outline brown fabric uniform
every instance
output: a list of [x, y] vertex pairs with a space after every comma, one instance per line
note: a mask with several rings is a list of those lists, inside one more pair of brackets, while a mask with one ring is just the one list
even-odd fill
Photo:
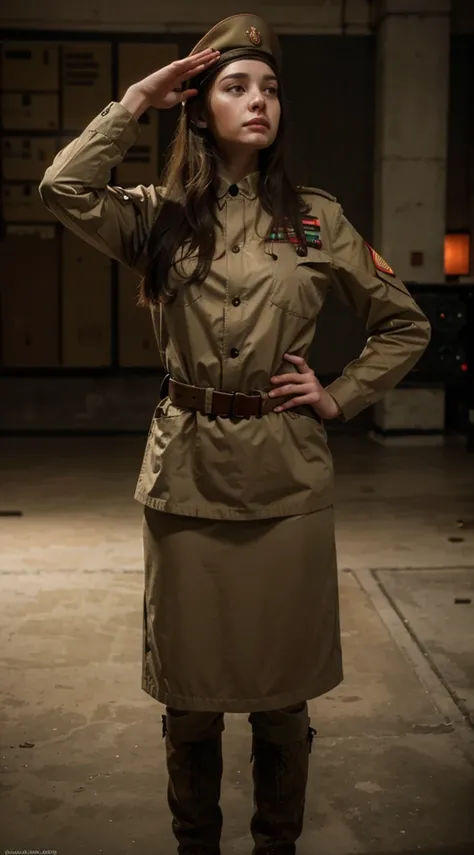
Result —
[[313, 513], [259, 521], [226, 522], [160, 514], [147, 507], [144, 515], [145, 575], [146, 582], [143, 689], [151, 695], [174, 709], [241, 712], [279, 709], [328, 692], [342, 680], [336, 557], [332, 506]]
[[[260, 235], [265, 233], [269, 216], [261, 210], [256, 192], [258, 172], [239, 182], [237, 196], [229, 194], [230, 180], [223, 174], [219, 196], [219, 214], [225, 232], [218, 231], [216, 254], [208, 279], [201, 285], [186, 286], [173, 273], [168, 284], [175, 297], [152, 314], [168, 372], [175, 380], [219, 390], [268, 393], [271, 376], [295, 369], [282, 358], [287, 351], [307, 358], [319, 313], [330, 287], [365, 320], [369, 336], [365, 350], [328, 389], [340, 406], [346, 421], [383, 396], [413, 367], [429, 342], [429, 323], [399, 278], [376, 268], [369, 248], [344, 215], [341, 207], [332, 197], [310, 188], [302, 194], [311, 204], [311, 216], [320, 218], [322, 250], [309, 245], [307, 256], [299, 257], [293, 244], [264, 242], [256, 232], [257, 216]], [[158, 404], [152, 423], [135, 497], [148, 506], [174, 514], [226, 520], [255, 520], [312, 512], [333, 503], [333, 469], [324, 426], [316, 419], [293, 410], [245, 420], [216, 418], [176, 407], [166, 397]], [[44, 201], [63, 223], [91, 244], [141, 273], [146, 269], [146, 239], [165, 193], [153, 186], [124, 189], [108, 186], [111, 172], [137, 138], [139, 126], [124, 107], [113, 102], [93, 121], [79, 137], [58, 154], [39, 188]], [[185, 261], [180, 268], [190, 272], [193, 261]]]
[[[323, 694], [342, 680], [333, 515], [333, 468], [324, 425], [309, 406], [247, 419], [216, 417], [175, 406], [167, 395], [158, 402], [151, 423], [135, 497], [147, 507], [144, 520], [146, 576], [145, 581], [143, 689], [175, 709], [247, 711], [273, 709]], [[256, 172], [231, 187], [228, 176], [221, 172], [217, 211], [224, 230], [217, 232], [216, 257], [204, 284], [187, 286], [173, 273], [168, 283], [172, 297], [151, 312], [158, 343], [170, 376], [183, 383], [223, 391], [258, 392], [266, 400], [271, 376], [296, 369], [282, 359], [285, 351], [307, 358], [319, 313], [330, 288], [365, 320], [368, 336], [365, 349], [328, 388], [342, 410], [342, 420], [349, 420], [396, 385], [415, 364], [430, 340], [430, 324], [405, 287], [349, 223], [335, 197], [312, 187], [301, 192], [312, 207], [309, 216], [320, 220], [321, 246], [308, 246], [307, 255], [299, 255], [292, 243], [263, 241], [270, 220], [259, 204]], [[46, 205], [68, 227], [87, 242], [143, 275], [147, 262], [147, 238], [165, 196], [164, 188], [147, 185], [128, 189], [109, 186], [110, 174], [139, 135], [139, 124], [122, 105], [112, 102], [57, 156], [45, 175], [39, 191]], [[252, 15], [232, 18], [196, 46], [238, 50], [244, 46], [275, 53], [271, 34], [264, 30], [261, 45], [254, 44], [263, 25]], [[181, 264], [184, 274], [192, 270], [192, 258]]]

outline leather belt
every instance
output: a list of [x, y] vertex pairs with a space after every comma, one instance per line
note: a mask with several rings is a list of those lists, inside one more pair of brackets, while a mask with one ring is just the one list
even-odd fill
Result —
[[199, 410], [202, 414], [238, 418], [249, 418], [253, 416], [258, 418], [271, 411], [278, 405], [278, 401], [271, 398], [264, 398], [260, 392], [250, 395], [238, 392], [224, 392], [210, 388], [199, 387], [182, 383], [168, 378], [168, 393], [172, 403], [181, 408]]
[[[249, 418], [253, 416], [259, 418], [275, 409], [275, 407], [292, 397], [291, 395], [274, 398], [270, 398], [260, 391], [250, 395], [239, 392], [224, 392], [210, 388], [200, 387], [179, 382], [166, 375], [161, 385], [160, 392], [160, 399], [169, 395], [172, 404], [181, 408], [197, 410], [206, 415], [237, 418]], [[311, 407], [295, 407], [294, 409], [312, 417], [318, 421], [322, 421]]]

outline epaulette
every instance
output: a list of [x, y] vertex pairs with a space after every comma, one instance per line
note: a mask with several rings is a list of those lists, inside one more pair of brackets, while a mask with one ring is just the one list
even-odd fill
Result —
[[337, 198], [328, 192], [322, 189], [313, 187], [302, 186], [298, 186], [297, 188], [299, 192], [306, 193], [310, 193], [320, 195], [330, 200], [330, 201], [337, 202]]

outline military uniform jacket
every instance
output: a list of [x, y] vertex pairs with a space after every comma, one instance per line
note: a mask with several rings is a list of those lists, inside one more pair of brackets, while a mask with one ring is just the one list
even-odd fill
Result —
[[[217, 231], [215, 258], [205, 283], [188, 285], [177, 274], [191, 271], [194, 259], [183, 260], [169, 279], [170, 298], [152, 310], [152, 321], [167, 370], [175, 380], [222, 391], [269, 392], [271, 376], [296, 369], [282, 358], [285, 352], [307, 357], [321, 307], [330, 288], [365, 321], [368, 337], [364, 350], [327, 389], [340, 406], [342, 421], [351, 419], [394, 387], [416, 363], [430, 340], [430, 324], [405, 287], [350, 224], [335, 198], [307, 187], [301, 193], [312, 209], [307, 216], [319, 221], [320, 241], [308, 246], [307, 256], [299, 256], [292, 241], [264, 241], [270, 217], [262, 210], [257, 194], [258, 172], [231, 187], [225, 175], [221, 173], [217, 213], [223, 228]], [[333, 468], [324, 423], [311, 415], [311, 407], [244, 419], [215, 417], [175, 407], [167, 396], [158, 403], [153, 415], [135, 495], [136, 500], [159, 510], [175, 514], [227, 520], [274, 518], [311, 512], [333, 504]], [[141, 186], [126, 190], [108, 185], [113, 170], [139, 135], [139, 124], [121, 104], [113, 102], [89, 124], [82, 134], [59, 153], [45, 174], [39, 190], [44, 203], [66, 226], [96, 248], [143, 275], [147, 267], [147, 238], [164, 198], [165, 188]]]

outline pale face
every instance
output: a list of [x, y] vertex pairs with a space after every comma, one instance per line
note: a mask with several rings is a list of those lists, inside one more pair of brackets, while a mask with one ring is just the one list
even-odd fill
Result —
[[272, 144], [277, 134], [280, 119], [281, 109], [278, 94], [278, 81], [270, 66], [260, 60], [244, 59], [230, 63], [222, 68], [211, 88], [208, 101], [208, 125], [213, 134], [218, 146], [227, 150], [258, 150], [266, 148]]

